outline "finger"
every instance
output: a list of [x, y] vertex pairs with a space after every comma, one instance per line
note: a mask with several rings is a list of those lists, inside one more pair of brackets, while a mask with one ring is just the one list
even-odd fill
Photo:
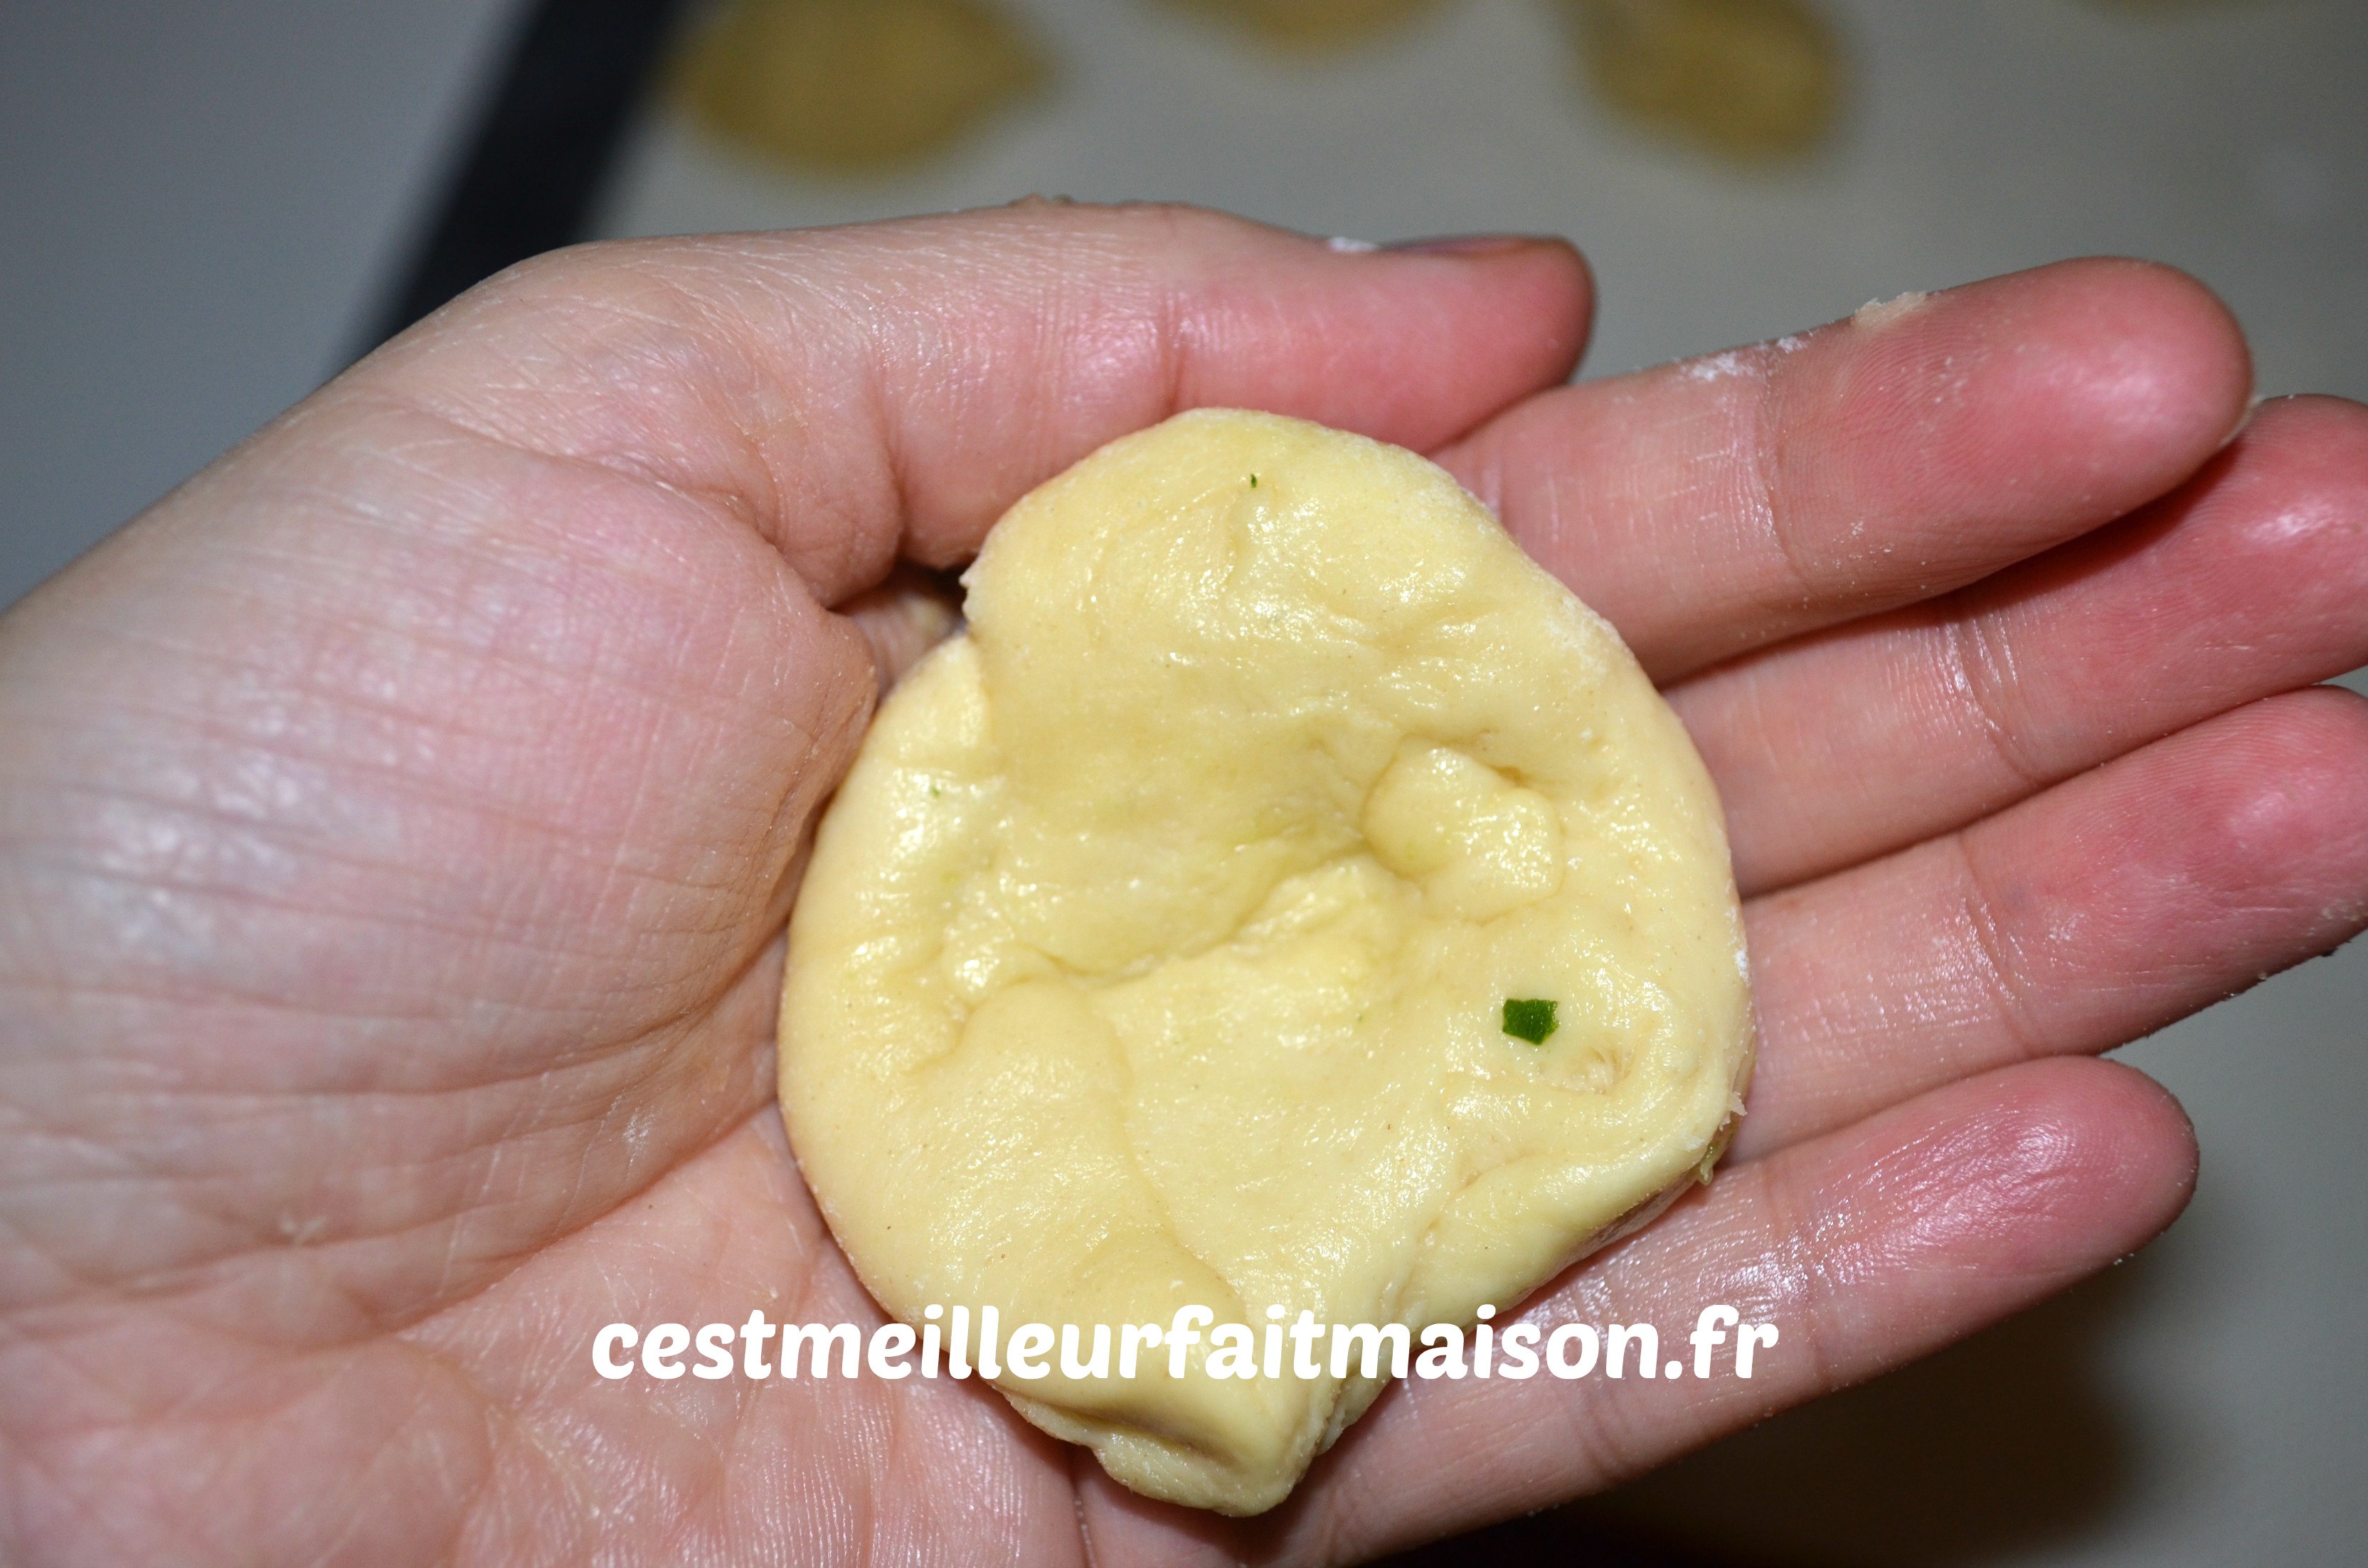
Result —
[[[1506, 1393], [1472, 1381], [1412, 1387], [1394, 1425], [1377, 1427], [1320, 1498], [1334, 1532], [1388, 1521], [1425, 1532], [1532, 1508], [1627, 1478], [1778, 1411], [1889, 1369], [2041, 1301], [2144, 1244], [2175, 1218], [2191, 1194], [2197, 1163], [2192, 1128], [2171, 1096], [2140, 1074], [2111, 1063], [2036, 1064], [1941, 1091], [1746, 1175], [1601, 1261], [1524, 1314], [1548, 1332], [1564, 1323], [1655, 1323], [1670, 1341], [1690, 1331], [1704, 1304], [1733, 1304], [1746, 1322], [1774, 1324], [1782, 1336], [1743, 1381], [1723, 1356], [1710, 1379], [1592, 1381], [1575, 1387], [1543, 1375]], [[1687, 1357], [1688, 1346], [1664, 1342], [1664, 1357]]]
[[2332, 399], [2293, 399], [2263, 406], [2238, 439], [2178, 492], [2123, 522], [1943, 599], [1770, 650], [1704, 674], [1668, 693], [1721, 787], [1739, 882], [1748, 894], [1824, 873], [1959, 826], [2146, 742], [2263, 696], [2322, 681], [2368, 663], [2368, 408]]
[[1733, 1158], [1748, 1161], [1952, 1079], [2029, 1058], [2108, 1050], [2336, 946], [2368, 926], [2368, 703], [2340, 688], [2322, 687], [2265, 700], [2157, 743], [1949, 837], [1752, 903], [1746, 912], [1762, 1052]]
[[1597, 1490], [1789, 1406], [1884, 1371], [2041, 1300], [2144, 1243], [2176, 1216], [2191, 1191], [2196, 1163], [2192, 1130], [2171, 1097], [2140, 1074], [2112, 1063], [2030, 1063], [1942, 1090], [1719, 1179], [1634, 1239], [1581, 1265], [1519, 1315], [1548, 1333], [1566, 1323], [1655, 1324], [1663, 1358], [1692, 1358], [1684, 1339], [1707, 1304], [1733, 1305], [1746, 1322], [1777, 1326], [1777, 1344], [1758, 1352], [1751, 1379], [1734, 1376], [1731, 1334], [1709, 1377], [1639, 1378], [1634, 1359], [1616, 1382], [1600, 1367], [1586, 1379], [1411, 1381], [1387, 1394], [1278, 1513], [1241, 1528], [1169, 1519], [1105, 1485], [1087, 1489], [1086, 1520], [1099, 1555], [1169, 1562], [1346, 1562]]
[[2242, 417], [2251, 372], [2240, 334], [2223, 306], [2197, 283], [2166, 268], [2122, 260], [2066, 263], [1891, 303], [1805, 335], [1629, 376], [1581, 384], [1525, 403], [1442, 453], [1440, 460], [1495, 507], [1527, 548], [1618, 627], [1656, 677], [1666, 680], [1779, 638], [1933, 596], [2087, 531], [2164, 493], [2204, 461]]
[[1429, 450], [1571, 370], [1584, 341], [1590, 297], [1583, 264], [1561, 241], [1508, 239], [1450, 251], [1346, 253], [1302, 236], [1183, 208], [1094, 209], [1037, 203], [991, 212], [798, 233], [664, 241], [567, 253], [491, 283], [355, 372], [358, 380], [494, 438], [653, 478], [756, 523], [825, 603], [881, 579], [900, 549], [931, 566], [960, 561], [1017, 496], [1106, 442], [1194, 405], [1255, 405]]

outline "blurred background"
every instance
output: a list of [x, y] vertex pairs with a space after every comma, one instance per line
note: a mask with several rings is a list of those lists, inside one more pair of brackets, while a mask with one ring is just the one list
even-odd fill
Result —
[[[362, 7], [263, 0], [85, 0], [0, 9], [0, 606], [11, 601], [395, 327], [511, 259], [574, 238], [837, 222], [1049, 195], [1201, 201], [1307, 231], [1372, 240], [1473, 231], [1561, 232], [1586, 248], [1602, 290], [1590, 376], [1787, 333], [1886, 296], [2100, 251], [2173, 262], [2217, 289], [2251, 334], [2261, 391], [2368, 393], [2368, 8], [2352, 0], [380, 0]], [[2368, 1371], [2354, 1310], [2368, 1295], [2368, 1210], [2351, 1154], [2368, 1086], [2368, 944], [2354, 944], [2123, 1051], [2187, 1104], [2206, 1152], [2195, 1205], [2158, 1244], [2085, 1288], [1934, 1359], [1741, 1435], [1618, 1492], [1415, 1555], [1419, 1563], [2167, 1565], [2344, 1561], [2368, 1533], [2357, 1455], [2368, 1436]]]

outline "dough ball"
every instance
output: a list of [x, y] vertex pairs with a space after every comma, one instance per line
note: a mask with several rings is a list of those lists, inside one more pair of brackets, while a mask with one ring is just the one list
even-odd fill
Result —
[[725, 141], [773, 161], [824, 173], [858, 174], [893, 169], [945, 149], [1001, 105], [1037, 89], [1050, 74], [1040, 51], [1008, 16], [980, 0], [739, 0], [688, 50], [678, 72], [678, 87], [696, 118]]
[[1843, 73], [1840, 51], [1831, 29], [1803, 0], [1564, 0], [1582, 32], [1588, 79], [1609, 107], [1647, 127], [1737, 158], [1758, 159], [1802, 154], [1821, 142], [1836, 119]]
[[[966, 574], [968, 631], [932, 652], [884, 706], [825, 820], [792, 920], [780, 1036], [784, 1114], [807, 1180], [861, 1278], [890, 1313], [917, 1325], [929, 1306], [996, 1307], [1003, 1326], [1093, 1324], [1166, 1324], [1190, 1303], [1264, 1341], [1271, 1308], [1326, 1325], [1471, 1324], [1483, 1303], [1508, 1309], [1714, 1161], [1748, 1074], [1751, 1039], [1741, 926], [1715, 794], [1683, 731], [1610, 627], [1531, 562], [1446, 473], [1411, 453], [1295, 420], [1212, 409], [1115, 442], [1018, 503]], [[1212, 1376], [1207, 1326], [1178, 1378], [1157, 1349], [1133, 1378], [1004, 1375], [1000, 1385], [1029, 1420], [1094, 1449], [1113, 1477], [1148, 1495], [1247, 1515], [1272, 1506], [1383, 1386], [1365, 1376]]]

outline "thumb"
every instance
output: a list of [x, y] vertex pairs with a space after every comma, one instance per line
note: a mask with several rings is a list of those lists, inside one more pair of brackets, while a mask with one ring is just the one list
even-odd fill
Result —
[[835, 230], [593, 247], [548, 258], [495, 280], [367, 364], [357, 379], [424, 403], [464, 428], [543, 452], [612, 465], [730, 503], [778, 546], [825, 604], [878, 580], [899, 549], [931, 566], [961, 560], [1017, 496], [1107, 441], [1192, 406], [1247, 406], [1291, 414], [1428, 451], [1573, 370], [1585, 337], [1591, 295], [1583, 264], [1565, 243], [1506, 236], [1384, 252], [1326, 243], [1201, 210], [1167, 208], [1094, 209], [1031, 200], [1012, 209]]

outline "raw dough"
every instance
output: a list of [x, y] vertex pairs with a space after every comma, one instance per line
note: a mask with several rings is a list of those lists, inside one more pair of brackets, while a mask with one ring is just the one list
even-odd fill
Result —
[[698, 119], [726, 142], [798, 169], [835, 175], [862, 175], [899, 170], [950, 147], [1000, 107], [1038, 90], [1051, 74], [1045, 59], [1023, 28], [988, 0], [738, 0], [694, 40], [677, 69], [677, 89]]
[[[1611, 629], [1531, 561], [1447, 474], [1411, 453], [1292, 419], [1205, 410], [1113, 443], [1016, 505], [967, 574], [969, 631], [932, 653], [886, 703], [823, 826], [792, 923], [780, 1039], [784, 1114], [806, 1177], [861, 1278], [892, 1314], [918, 1325], [930, 1304], [998, 1307], [1004, 1333], [1025, 1324], [1167, 1324], [1188, 1302], [1263, 1335], [1269, 1305], [1326, 1324], [1471, 1322], [1484, 1302], [1508, 1308], [1711, 1165], [1739, 1103], [1751, 1046], [1741, 928], [1715, 794], [1683, 731]], [[1181, 1380], [1151, 1350], [1135, 1380], [1005, 1376], [999, 1385], [1029, 1420], [1094, 1449], [1114, 1477], [1146, 1494], [1245, 1515], [1270, 1507], [1383, 1386], [1375, 1379], [1210, 1378], [1206, 1334]]]
[[1842, 53], [1831, 27], [1803, 0], [1564, 0], [1584, 34], [1588, 77], [1609, 106], [1649, 129], [1677, 135], [1707, 149], [1747, 162], [1790, 157], [1811, 152], [1826, 139], [1837, 118], [1844, 72]]

